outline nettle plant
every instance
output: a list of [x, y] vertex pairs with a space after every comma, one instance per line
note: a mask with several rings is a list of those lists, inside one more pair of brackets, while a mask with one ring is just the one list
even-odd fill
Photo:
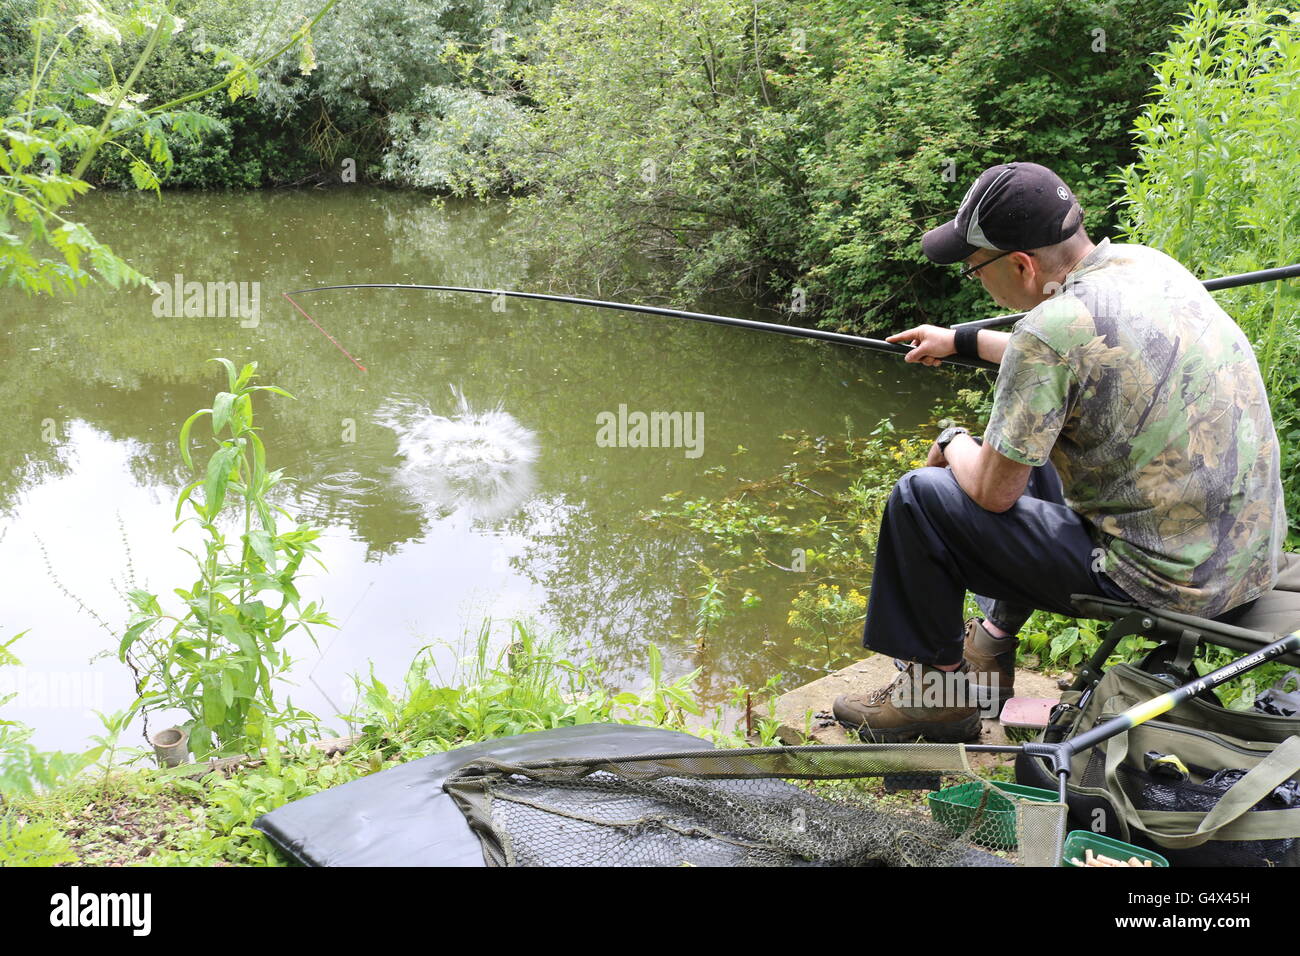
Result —
[[[302, 742], [316, 718], [287, 702], [278, 707], [272, 683], [292, 665], [282, 640], [299, 627], [311, 636], [311, 625], [335, 626], [315, 601], [302, 606], [296, 582], [304, 559], [315, 551], [319, 529], [303, 521], [283, 528], [276, 518], [293, 520], [287, 511], [267, 499], [271, 490], [285, 479], [281, 470], [268, 470], [264, 445], [254, 426], [253, 393], [263, 391], [293, 398], [277, 386], [253, 384], [257, 363], [246, 364], [238, 374], [229, 359], [217, 358], [227, 371], [229, 390], [217, 393], [212, 405], [191, 415], [179, 430], [180, 455], [187, 467], [195, 467], [189, 449], [191, 429], [201, 417], [210, 416], [215, 447], [203, 475], [181, 490], [177, 504], [175, 530], [195, 522], [204, 536], [202, 553], [185, 549], [197, 565], [199, 576], [189, 588], [175, 588], [184, 610], [168, 614], [155, 594], [136, 588], [128, 595], [134, 610], [118, 654], [136, 672], [139, 711], [179, 708], [187, 712], [190, 749], [199, 757], [264, 748], [274, 752], [281, 731]], [[180, 519], [187, 505], [192, 516]]]

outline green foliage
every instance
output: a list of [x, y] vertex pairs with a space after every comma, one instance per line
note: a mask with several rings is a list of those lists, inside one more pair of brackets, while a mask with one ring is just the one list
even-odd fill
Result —
[[[883, 422], [866, 436], [833, 438], [802, 433], [781, 436], [790, 443], [790, 461], [780, 473], [759, 480], [736, 483], [719, 497], [681, 500], [674, 493], [663, 497], [669, 507], [648, 512], [645, 519], [705, 536], [717, 559], [699, 563], [703, 580], [696, 595], [698, 636], [727, 616], [758, 605], [762, 599], [754, 574], [774, 567], [790, 575], [788, 625], [802, 633], [795, 643], [806, 654], [808, 666], [824, 670], [842, 666], [855, 649], [866, 600], [856, 588], [868, 579], [880, 515], [893, 484], [902, 472], [923, 464], [929, 441], [925, 437], [897, 435], [889, 422]], [[725, 468], [713, 472], [720, 483], [728, 480]]]
[[48, 821], [27, 822], [12, 814], [0, 814], [0, 867], [47, 867], [77, 861], [66, 838], [54, 824]]
[[725, 586], [722, 578], [700, 562], [698, 566], [704, 579], [696, 594], [696, 632], [697, 646], [703, 647], [708, 631], [727, 616]]
[[441, 750], [466, 742], [597, 721], [608, 721], [680, 725], [683, 713], [697, 714], [701, 711], [688, 690], [700, 673], [695, 671], [669, 682], [664, 679], [659, 651], [654, 645], [649, 648], [649, 680], [641, 691], [610, 694], [602, 688], [600, 668], [592, 664], [577, 664], [564, 657], [556, 640], [538, 637], [525, 622], [511, 622], [509, 642], [494, 653], [492, 620], [484, 620], [459, 680], [448, 683], [434, 682], [429, 673], [434, 666], [434, 648], [426, 648], [415, 659], [406, 677], [403, 695], [396, 695], [373, 674], [357, 687], [361, 711], [355, 718], [369, 739], [389, 756], [414, 745]]
[[[1300, 178], [1300, 159], [1293, 146], [1300, 134], [1300, 15], [1252, 3], [1239, 12], [1215, 0], [1194, 3], [1186, 23], [1156, 67], [1154, 98], [1136, 124], [1138, 160], [1117, 178], [1123, 187], [1124, 229], [1136, 240], [1165, 250], [1197, 274], [1209, 276], [1261, 269], [1300, 261], [1300, 217], [1295, 184]], [[1290, 547], [1300, 546], [1300, 286], [1290, 281], [1217, 292], [1215, 297], [1254, 343], [1282, 446], [1282, 469], [1291, 524]]]
[[[102, 751], [96, 748], [81, 754], [41, 751], [30, 743], [33, 729], [15, 721], [0, 719], [0, 798], [9, 799], [13, 797], [29, 795], [63, 785], [75, 778], [81, 771], [98, 759]], [[0, 706], [10, 698], [0, 699]]]
[[513, 201], [520, 237], [561, 284], [575, 276], [602, 296], [637, 283], [645, 262], [628, 262], [623, 253], [633, 248], [664, 267], [648, 281], [683, 303], [715, 289], [745, 285], [799, 312], [801, 291], [810, 311], [826, 325], [863, 328], [963, 314], [976, 304], [975, 292], [925, 264], [918, 245], [923, 230], [952, 212], [972, 178], [985, 166], [1013, 158], [1046, 162], [1078, 188], [1095, 232], [1108, 231], [1116, 189], [1107, 174], [1132, 155], [1126, 132], [1149, 83], [1148, 57], [1163, 46], [1183, 0], [1061, 4], [1046, 0], [967, 0], [954, 4], [788, 0], [758, 6], [729, 0], [638, 0], [615, 7], [584, 0], [558, 5], [549, 20], [517, 46], [518, 66], [498, 79], [497, 92], [530, 108], [482, 159], [481, 183], [511, 181], [525, 192]]
[[0, 667], [15, 666], [19, 666], [21, 662], [10, 648], [18, 640], [25, 636], [26, 632], [19, 632], [3, 644], [0, 644]]
[[[162, 167], [143, 168], [137, 159], [140, 145], [128, 142], [99, 152], [86, 177], [95, 184], [140, 188], [140, 176], [151, 176], [171, 187], [213, 188], [226, 186], [248, 188], [300, 181], [315, 169], [309, 153], [302, 149], [302, 131], [278, 120], [256, 96], [242, 94], [236, 98], [214, 95], [195, 101], [185, 115], [186, 122], [180, 128], [167, 128], [165, 117], [157, 124], [162, 130], [167, 151]], [[264, 26], [268, 10], [253, 0], [182, 0], [177, 11], [185, 20], [185, 30], [162, 41], [139, 85], [147, 103], [172, 101], [220, 80], [225, 72], [215, 52], [243, 44], [244, 32]], [[121, 75], [130, 66], [129, 58], [138, 52], [137, 45], [128, 42], [109, 50], [107, 59], [81, 57], [78, 65], [89, 74]], [[235, 89], [255, 92], [257, 87], [242, 83]]]
[[429, 670], [434, 667], [434, 648], [423, 649], [406, 674], [404, 694], [396, 695], [373, 674], [357, 687], [361, 711], [356, 717], [366, 735], [394, 751], [417, 741], [430, 741], [439, 749], [447, 749], [463, 741], [590, 722], [603, 706], [578, 701], [587, 686], [587, 673], [570, 662], [558, 657], [552, 644], [537, 641], [529, 627], [521, 622], [511, 623], [511, 642], [494, 653], [492, 620], [485, 620], [477, 634], [463, 680], [443, 686], [430, 679]]
[[149, 858], [148, 864], [161, 866], [229, 864], [271, 866], [284, 865], [284, 860], [265, 837], [251, 825], [257, 817], [290, 802], [357, 778], [382, 766], [382, 761], [371, 769], [370, 756], [379, 756], [372, 751], [359, 761], [360, 753], [349, 760], [333, 760], [317, 752], [304, 750], [278, 766], [254, 769], [229, 778], [213, 773], [200, 782], [177, 779], [176, 785], [198, 796], [201, 802], [189, 810], [189, 826], [177, 832], [174, 845]]
[[506, 133], [522, 121], [522, 109], [507, 97], [493, 96], [476, 89], [440, 85], [429, 87], [417, 94], [405, 108], [387, 117], [387, 134], [390, 144], [382, 159], [382, 171], [385, 179], [408, 185], [464, 192], [472, 188], [480, 194], [508, 188], [511, 184], [505, 171], [491, 158]]
[[[1100, 647], [1104, 635], [1098, 622], [1041, 612], [1036, 612], [1020, 633], [1017, 661], [1023, 664], [1030, 663], [1051, 669], [1073, 671], [1094, 655]], [[1158, 644], [1139, 635], [1130, 635], [1121, 639], [1106, 663], [1107, 668], [1117, 663], [1138, 661]]]
[[849, 588], [846, 594], [841, 594], [839, 585], [821, 583], [813, 590], [801, 590], [792, 601], [787, 621], [790, 626], [809, 635], [796, 638], [795, 644], [805, 650], [824, 654], [826, 671], [834, 670], [843, 663], [843, 652], [845, 641], [860, 634], [868, 599], [855, 588]]
[[[20, 722], [0, 718], [0, 805], [14, 797], [27, 796], [65, 784], [100, 757], [104, 750], [98, 747], [81, 754], [41, 751], [29, 742], [34, 730]], [[10, 648], [28, 632], [20, 632], [0, 645], [0, 667], [21, 667], [20, 661]], [[0, 695], [0, 707], [14, 698], [16, 694]], [[4, 863], [3, 847], [4, 837], [0, 833], [0, 866]]]
[[[779, 242], [783, 259], [798, 254], [794, 238], [805, 207], [792, 199], [801, 191], [791, 120], [765, 75], [790, 44], [783, 34], [789, 6], [739, 4], [729, 0], [637, 0], [614, 7], [590, 0], [560, 4], [534, 37], [520, 43], [520, 63], [501, 95], [522, 88], [533, 107], [524, 124], [505, 137], [496, 158], [512, 180], [529, 191], [515, 201], [513, 212], [521, 218], [520, 239], [561, 277], [581, 275], [588, 288], [603, 296], [632, 283], [644, 265], [623, 255], [629, 248], [672, 266], [656, 277], [671, 282], [670, 294], [685, 300], [725, 279], [733, 284], [762, 273], [774, 251], [762, 247], [765, 237]], [[497, 165], [488, 165], [488, 176], [500, 176]]]
[[639, 692], [626, 691], [613, 696], [609, 715], [617, 721], [631, 723], [649, 723], [655, 726], [670, 726], [685, 728], [685, 714], [700, 716], [702, 711], [691, 693], [691, 688], [703, 669], [699, 668], [668, 682], [664, 677], [661, 653], [656, 645], [648, 647], [649, 671], [647, 685]]
[[[1037, 612], [1021, 631], [1017, 658], [1020, 665], [1073, 671], [1097, 652], [1104, 636], [1097, 622]], [[1287, 665], [1273, 663], [1263, 665], [1217, 687], [1213, 692], [1227, 708], [1250, 711], [1258, 694], [1291, 670]], [[1138, 635], [1129, 635], [1122, 638], [1105, 661], [1106, 669], [1122, 662], [1137, 663], [1158, 647], [1158, 643]], [[1203, 676], [1241, 657], [1240, 653], [1210, 644], [1201, 644], [1192, 663], [1198, 675]]]
[[804, 15], [823, 14], [821, 33], [810, 49], [827, 49], [814, 71], [798, 74], [789, 85], [828, 143], [810, 142], [805, 151], [813, 209], [801, 260], [814, 264], [798, 280], [824, 307], [824, 321], [854, 327], [877, 327], [917, 319], [953, 321], [985, 305], [978, 293], [927, 263], [919, 250], [922, 231], [950, 216], [970, 182], [985, 167], [1014, 159], [1039, 162], [1056, 170], [1080, 196], [1091, 232], [1099, 235], [1111, 231], [1115, 190], [1107, 175], [1133, 155], [1126, 130], [1150, 85], [1146, 58], [1165, 44], [1168, 29], [1183, 9], [1183, 0], [1059, 3], [1048, 0], [970, 0], [950, 5], [943, 17], [927, 22], [930, 11], [883, 21], [873, 8], [832, 0], [817, 0]]
[[[777, 734], [782, 722], [775, 717], [777, 703], [784, 675], [779, 673], [769, 676], [761, 691], [752, 694], [748, 687], [736, 687], [731, 690], [731, 711], [745, 714], [744, 720], [729, 734], [720, 729], [722, 709], [718, 709], [710, 734], [719, 746], [735, 746], [743, 742], [763, 747], [778, 746], [783, 742]], [[805, 715], [804, 739], [811, 742], [811, 727], [814, 715], [810, 712]]]
[[[311, 30], [311, 70], [287, 55], [272, 64], [261, 78], [257, 108], [264, 128], [284, 130], [329, 179], [337, 179], [341, 158], [355, 159], [359, 176], [389, 179], [403, 184], [443, 189], [463, 181], [468, 163], [484, 158], [519, 110], [511, 101], [483, 95], [479, 78], [461, 76], [458, 55], [467, 50], [483, 71], [494, 72], [493, 62], [510, 62], [510, 37], [525, 33], [550, 10], [551, 0], [491, 0], [349, 0]], [[271, 33], [291, 30], [313, 11], [313, 0], [280, 0], [268, 20]], [[250, 43], [261, 29], [258, 16], [243, 15], [212, 26], [221, 36], [237, 38], [237, 45]]]
[[[199, 782], [177, 778], [173, 783], [200, 800], [188, 810], [189, 826], [178, 828], [173, 843], [147, 861], [156, 865], [209, 865], [217, 861], [257, 865], [281, 865], [284, 860], [252, 823], [257, 817], [291, 801], [419, 757], [495, 737], [596, 721], [647, 724], [685, 730], [685, 715], [701, 713], [691, 689], [699, 671], [666, 680], [657, 648], [650, 646], [650, 677], [642, 691], [613, 694], [601, 687], [599, 667], [565, 660], [556, 639], [538, 636], [525, 622], [511, 621], [507, 643], [495, 652], [491, 620], [484, 621], [454, 679], [443, 685], [430, 677], [435, 655], [429, 647], [417, 655], [408, 672], [403, 695], [395, 695], [372, 674], [358, 685], [357, 722], [362, 725], [363, 739], [346, 753], [329, 757], [309, 748], [297, 748], [278, 766], [251, 768], [229, 778], [210, 773]], [[712, 736], [719, 745], [741, 743], [741, 737], [720, 730], [715, 720]]]
[[[183, 489], [177, 503], [177, 518], [187, 504], [193, 515], [176, 526], [195, 521], [205, 536], [203, 555], [192, 554], [200, 575], [190, 587], [174, 590], [184, 607], [177, 615], [166, 612], [155, 594], [136, 588], [128, 593], [134, 610], [117, 652], [130, 664], [138, 679], [138, 709], [182, 708], [189, 713], [190, 748], [198, 755], [239, 752], [244, 748], [277, 748], [277, 729], [292, 728], [301, 740], [312, 716], [276, 701], [272, 682], [293, 663], [280, 641], [301, 626], [310, 636], [312, 624], [331, 626], [328, 616], [313, 601], [301, 607], [296, 581], [304, 558], [317, 551], [318, 529], [304, 521], [284, 530], [276, 517], [293, 518], [270, 500], [274, 487], [285, 479], [281, 471], [268, 469], [265, 447], [254, 426], [253, 395], [261, 391], [291, 397], [279, 387], [255, 384], [256, 362], [237, 372], [230, 360], [217, 358], [227, 372], [228, 390], [217, 394], [212, 405], [189, 416], [179, 432], [180, 453], [185, 465], [194, 468], [189, 446], [192, 427], [201, 417], [209, 417], [215, 447], [201, 476]], [[228, 515], [243, 529], [235, 542], [227, 539]], [[263, 596], [274, 595], [279, 603], [269, 605]]]
[[[882, 29], [871, 7], [855, 12], [847, 3], [805, 4], [804, 17], [816, 17], [809, 55], [792, 64], [792, 74], [781, 82], [811, 134], [799, 148], [800, 167], [807, 179], [809, 209], [804, 220], [799, 260], [811, 265], [793, 280], [806, 290], [827, 325], [876, 328], [887, 323], [885, 308], [894, 314], [917, 306], [916, 293], [925, 294], [929, 311], [942, 304], [941, 296], [955, 294], [969, 305], [973, 290], [940, 286], [945, 280], [919, 254], [919, 237], [935, 216], [951, 208], [980, 168], [966, 143], [999, 141], [1000, 129], [978, 130], [970, 100], [951, 75], [951, 65], [943, 55], [910, 55], [893, 25]], [[906, 290], [912, 290], [907, 302], [899, 297]]]
[[[97, 754], [103, 774], [100, 780], [101, 794], [107, 793], [112, 773], [121, 749], [120, 739], [129, 727], [134, 712], [131, 707], [108, 715], [95, 711], [103, 728], [103, 734], [92, 735], [92, 740], [97, 746], [90, 752]], [[137, 748], [133, 748], [135, 754], [139, 755], [144, 752]]]
[[[37, 0], [29, 4], [28, 42], [1, 50], [6, 67], [16, 72], [6, 75], [3, 85], [14, 97], [0, 121], [0, 284], [40, 293], [77, 289], [95, 278], [114, 287], [146, 283], [146, 278], [100, 242], [81, 224], [63, 216], [66, 207], [90, 188], [87, 172], [104, 146], [121, 152], [134, 187], [156, 190], [175, 161], [169, 143], [175, 137], [193, 142], [218, 127], [213, 118], [182, 106], [224, 89], [232, 100], [256, 90], [256, 69], [300, 42], [310, 26], [306, 22], [266, 58], [248, 60], [227, 48], [208, 50], [220, 75], [207, 85], [152, 106], [138, 87], [147, 64], [184, 29], [184, 21], [175, 14], [176, 0], [122, 0], [118, 2]], [[330, 0], [317, 16], [321, 16], [338, 0]]]
[[[1260, 666], [1215, 688], [1214, 692], [1227, 708], [1237, 710], [1252, 711], [1257, 697], [1290, 672], [1292, 668], [1287, 664], [1269, 663]], [[1198, 675], [1203, 676], [1227, 665], [1240, 658], [1243, 654], [1221, 647], [1203, 645], [1198, 651], [1193, 665]]]
[[[231, 95], [192, 100], [184, 117], [191, 130], [171, 129], [165, 113], [149, 129], [149, 140], [134, 135], [99, 153], [86, 172], [87, 181], [118, 186], [251, 187], [339, 180], [343, 158], [355, 161], [359, 177], [441, 189], [464, 182], [470, 166], [482, 163], [505, 128], [516, 122], [521, 108], [508, 98], [487, 95], [495, 75], [512, 60], [511, 38], [528, 33], [549, 12], [551, 0], [483, 3], [472, 0], [348, 0], [322, 18], [321, 0], [278, 0], [273, 5], [250, 0], [175, 0], [172, 6], [185, 28], [158, 38], [147, 68], [135, 85], [140, 107], [186, 99], [190, 93], [223, 81]], [[124, 32], [120, 42], [66, 48], [67, 73], [106, 87], [130, 72], [146, 41]], [[0, 92], [20, 86], [27, 48], [20, 30], [11, 47], [0, 46]], [[90, 100], [74, 102], [69, 112], [79, 120], [94, 125], [98, 107]], [[474, 62], [473, 76], [461, 77], [466, 57]], [[285, 36], [294, 41], [274, 49]]]

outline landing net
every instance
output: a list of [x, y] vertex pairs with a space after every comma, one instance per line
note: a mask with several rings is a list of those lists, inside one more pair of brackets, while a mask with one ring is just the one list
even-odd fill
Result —
[[878, 744], [694, 751], [609, 758], [567, 758], [515, 764], [484, 760], [460, 768], [444, 785], [482, 842], [488, 864], [516, 866], [951, 866], [1058, 865], [1064, 833], [1065, 807], [1051, 798], [1028, 800], [974, 774], [962, 744]]

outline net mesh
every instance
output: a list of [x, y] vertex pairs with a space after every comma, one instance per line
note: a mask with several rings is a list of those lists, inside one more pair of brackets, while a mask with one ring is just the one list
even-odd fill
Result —
[[710, 750], [610, 758], [561, 759], [515, 764], [479, 760], [458, 770], [444, 785], [480, 838], [489, 864], [518, 866], [655, 865], [740, 866], [960, 866], [1056, 865], [1061, 854], [1066, 808], [1048, 793], [1031, 800], [972, 773], [962, 746], [926, 743]]

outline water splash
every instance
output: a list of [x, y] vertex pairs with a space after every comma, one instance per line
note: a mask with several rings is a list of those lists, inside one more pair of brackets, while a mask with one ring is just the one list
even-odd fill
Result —
[[523, 426], [500, 405], [485, 411], [472, 409], [460, 389], [450, 386], [456, 409], [448, 416], [437, 414], [425, 403], [394, 401], [384, 406], [375, 419], [395, 432], [404, 462], [396, 471], [395, 479], [417, 503], [431, 511], [444, 515], [462, 510], [475, 519], [496, 519], [510, 513], [526, 500], [533, 491], [535, 481], [533, 466], [539, 452], [535, 433]]

